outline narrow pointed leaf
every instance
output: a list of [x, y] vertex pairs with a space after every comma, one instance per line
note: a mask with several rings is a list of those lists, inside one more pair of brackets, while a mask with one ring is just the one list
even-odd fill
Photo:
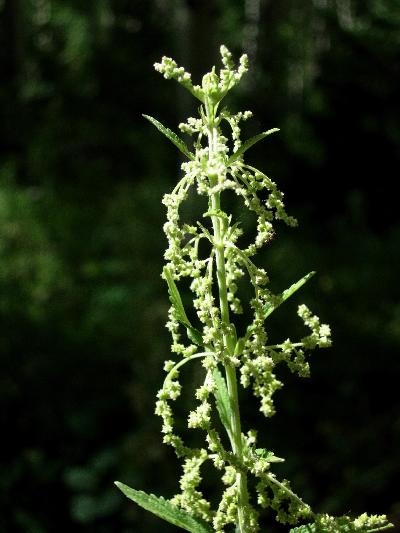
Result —
[[199, 346], [204, 346], [202, 335], [200, 331], [193, 327], [188, 327], [187, 330], [187, 334], [189, 339], [195, 344]]
[[290, 286], [290, 287], [281, 293], [278, 298], [276, 303], [272, 304], [266, 304], [264, 308], [264, 318], [267, 318], [270, 314], [290, 297], [306, 283], [310, 279], [314, 276], [316, 272], [312, 271], [306, 275], [298, 281]]
[[230, 416], [231, 411], [229, 395], [225, 379], [224, 378], [218, 368], [215, 368], [213, 372], [213, 378], [216, 385], [216, 389], [214, 393], [215, 398], [216, 402], [216, 406], [222, 423], [226, 429], [229, 435], [231, 431]]
[[195, 158], [194, 154], [190, 151], [182, 139], [179, 138], [173, 131], [166, 127], [162, 125], [159, 121], [152, 117], [148, 115], [142, 114], [148, 120], [162, 133], [188, 158], [194, 160]]
[[164, 276], [167, 282], [168, 286], [168, 291], [171, 304], [173, 305], [175, 309], [177, 314], [177, 318], [181, 324], [187, 328], [187, 334], [189, 339], [197, 345], [203, 346], [202, 335], [197, 329], [193, 327], [188, 318], [185, 311], [179, 291], [167, 266], [165, 266], [163, 270]]
[[191, 515], [175, 506], [170, 502], [162, 497], [158, 497], [152, 494], [148, 494], [142, 491], [135, 490], [120, 482], [115, 482], [115, 485], [123, 492], [125, 496], [132, 500], [140, 506], [166, 521], [174, 525], [192, 533], [212, 533], [213, 529], [204, 521]]
[[200, 228], [204, 234], [206, 238], [210, 241], [210, 243], [214, 245], [215, 242], [213, 237], [211, 235], [209, 231], [198, 221], [197, 222], [197, 223]]
[[[276, 297], [275, 301], [267, 304], [264, 307], [264, 319], [271, 315], [273, 311], [274, 311], [291, 296], [298, 290], [310, 279], [315, 275], [316, 271], [312, 271], [306, 275]], [[248, 326], [245, 337], [238, 340], [238, 342], [245, 341], [249, 338], [253, 330], [252, 326]]]
[[261, 457], [267, 460], [271, 463], [280, 463], [285, 461], [283, 458], [277, 457], [274, 453], [263, 448], [257, 448], [255, 451], [256, 456]]
[[188, 328], [193, 328], [186, 314], [179, 291], [167, 266], [163, 267], [163, 273], [168, 285], [168, 291], [171, 303], [174, 307], [177, 313], [179, 321]]
[[247, 150], [259, 141], [263, 139], [273, 133], [279, 131], [279, 128], [274, 128], [264, 132], [263, 132], [251, 138], [244, 142], [236, 152], [232, 154], [228, 161], [228, 166], [242, 156]]

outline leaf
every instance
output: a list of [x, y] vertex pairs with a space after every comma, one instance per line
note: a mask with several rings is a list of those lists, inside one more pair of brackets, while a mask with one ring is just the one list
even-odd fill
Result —
[[197, 222], [197, 223], [200, 228], [205, 236], [210, 242], [211, 244], [215, 245], [215, 243], [214, 239], [211, 235], [209, 231], [198, 221]]
[[230, 414], [231, 412], [229, 395], [225, 379], [224, 378], [218, 368], [213, 369], [213, 378], [215, 382], [216, 386], [216, 391], [215, 389], [214, 394], [216, 401], [216, 406], [222, 423], [226, 429], [229, 435], [231, 431]]
[[[275, 310], [307, 282], [310, 278], [314, 276], [316, 272], [312, 271], [306, 275], [280, 294], [276, 298], [274, 303], [269, 303], [264, 306], [264, 321]], [[238, 341], [237, 348], [242, 350], [244, 344], [250, 337], [253, 330], [253, 326], [249, 326], [246, 331], [246, 335]]]
[[204, 346], [202, 335], [200, 331], [193, 327], [188, 327], [186, 331], [187, 331], [188, 338], [195, 344], [199, 346]]
[[277, 457], [274, 453], [263, 448], [259, 448], [255, 449], [255, 454], [256, 456], [261, 457], [271, 463], [280, 463], [285, 461], [283, 458]]
[[259, 141], [263, 139], [273, 133], [279, 131], [279, 128], [274, 128], [264, 132], [263, 132], [245, 141], [235, 153], [231, 155], [229, 159], [227, 164], [229, 165], [235, 161], [239, 158], [251, 147]]
[[168, 291], [171, 303], [175, 309], [177, 316], [178, 321], [187, 328], [187, 335], [191, 341], [198, 345], [203, 346], [202, 335], [197, 329], [193, 327], [188, 318], [185, 311], [179, 291], [167, 266], [164, 266], [163, 273], [168, 285]]
[[182, 139], [179, 138], [173, 131], [166, 127], [162, 125], [159, 121], [152, 117], [148, 115], [143, 114], [142, 116], [148, 120], [162, 133], [182, 152], [185, 156], [192, 160], [196, 159], [195, 158], [194, 154], [190, 151]]
[[266, 318], [277, 308], [298, 290], [310, 279], [314, 276], [316, 272], [312, 271], [295, 283], [293, 284], [280, 295], [278, 297], [277, 303], [273, 304], [273, 303], [266, 304], [264, 308], [264, 319]]
[[211, 217], [216, 216], [228, 222], [229, 222], [229, 217], [225, 212], [220, 209], [214, 209], [206, 212], [202, 215], [204, 218], [207, 217]]
[[234, 324], [232, 322], [230, 325], [230, 331], [233, 344], [236, 350], [237, 341], [238, 341], [236, 328]]
[[236, 343], [234, 351], [234, 355], [236, 356], [240, 356], [241, 355], [245, 345], [245, 339], [243, 338], [239, 338]]
[[172, 276], [170, 271], [167, 266], [164, 266], [163, 273], [168, 285], [168, 291], [171, 303], [174, 307], [176, 311], [178, 316], [178, 320], [187, 327], [191, 328], [192, 326], [186, 314], [180, 295], [179, 291]]
[[172, 524], [192, 533], [212, 533], [213, 529], [204, 521], [191, 515], [175, 506], [170, 502], [162, 497], [158, 497], [152, 494], [148, 494], [142, 491], [135, 490], [120, 482], [115, 482], [115, 485], [123, 492], [125, 496], [132, 500], [140, 506], [166, 521]]

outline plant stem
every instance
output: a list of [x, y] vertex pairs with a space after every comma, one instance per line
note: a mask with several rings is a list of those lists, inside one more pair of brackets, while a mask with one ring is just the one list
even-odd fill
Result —
[[[224, 345], [230, 355], [234, 354], [235, 344], [231, 332], [231, 328], [227, 290], [224, 245], [225, 221], [214, 215], [212, 219], [214, 237], [217, 273], [221, 319], [224, 331]], [[231, 363], [224, 364], [230, 405], [231, 430], [229, 434], [232, 450], [238, 459], [242, 460], [242, 439], [236, 369]], [[247, 516], [248, 500], [247, 477], [245, 472], [237, 472], [236, 477], [238, 504], [237, 529], [238, 533], [248, 533], [250, 530]], [[207, 117], [209, 121], [209, 156], [211, 163], [217, 154], [218, 131], [215, 125], [215, 110], [207, 106]], [[211, 195], [211, 207], [214, 212], [220, 209], [220, 192]], [[216, 175], [209, 174], [210, 186], [216, 185], [219, 181]]]

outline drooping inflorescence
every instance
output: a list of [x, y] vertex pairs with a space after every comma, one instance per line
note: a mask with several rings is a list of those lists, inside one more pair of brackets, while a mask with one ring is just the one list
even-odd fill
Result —
[[[268, 130], [244, 142], [241, 138], [241, 122], [251, 118], [250, 110], [233, 114], [226, 108], [221, 108], [221, 101], [247, 71], [247, 57], [243, 54], [237, 68], [227, 47], [221, 46], [222, 68], [217, 75], [215, 67], [203, 77], [201, 85], [193, 85], [191, 75], [166, 56], [154, 67], [168, 79], [175, 79], [201, 102], [199, 116], [179, 125], [179, 129], [193, 138], [193, 151], [174, 133], [151, 117], [145, 116], [177, 146], [187, 159], [182, 165], [183, 177], [163, 199], [168, 214], [164, 229], [168, 241], [163, 276], [167, 283], [171, 303], [167, 325], [172, 337], [173, 359], [165, 362], [166, 377], [157, 399], [156, 412], [163, 420], [163, 442], [172, 446], [183, 461], [183, 473], [179, 483], [181, 491], [169, 503], [162, 502], [164, 514], [147, 503], [147, 508], [171, 522], [170, 513], [189, 521], [184, 528], [195, 532], [210, 531], [223, 532], [234, 526], [239, 533], [259, 532], [258, 520], [261, 509], [271, 509], [281, 523], [296, 524], [301, 520], [314, 520], [313, 528], [303, 531], [376, 531], [376, 525], [386, 527], [385, 517], [361, 517], [355, 521], [344, 517], [337, 519], [324, 515], [314, 515], [309, 506], [293, 492], [287, 480], [279, 480], [273, 472], [274, 463], [284, 461], [269, 450], [257, 446], [257, 431], [252, 428], [242, 433], [239, 408], [238, 384], [251, 388], [260, 401], [260, 410], [267, 418], [275, 413], [273, 395], [283, 385], [275, 375], [277, 365], [282, 362], [301, 377], [309, 376], [308, 351], [330, 346], [330, 329], [304, 305], [299, 305], [298, 314], [310, 332], [296, 342], [288, 338], [277, 344], [269, 344], [266, 320], [270, 314], [303, 285], [315, 272], [309, 273], [280, 294], [271, 293], [267, 272], [253, 260], [258, 250], [270, 242], [274, 235], [274, 225], [277, 219], [293, 227], [298, 222], [286, 213], [282, 193], [267, 175], [245, 162], [245, 151], [278, 129]], [[180, 367], [192, 361], [205, 378], [195, 393], [195, 406], [188, 415], [187, 427], [204, 431], [204, 444], [198, 448], [188, 447], [175, 429], [173, 404], [180, 396], [182, 387], [179, 380]], [[228, 190], [256, 217], [256, 233], [252, 241], [244, 240], [242, 227], [224, 207], [224, 194]], [[209, 460], [220, 472], [224, 486], [219, 505], [214, 509], [201, 490], [201, 467]], [[252, 298], [245, 304], [251, 311], [251, 318], [244, 335], [238, 338], [234, 319], [244, 311], [238, 292], [238, 282], [245, 277], [252, 288]], [[182, 221], [181, 207], [192, 190], [206, 200], [207, 207], [200, 220]], [[193, 296], [191, 309], [185, 309], [178, 288], [182, 279], [188, 279]], [[142, 505], [143, 492], [128, 495]], [[215, 410], [225, 431], [220, 431], [215, 423]], [[228, 124], [230, 140], [223, 134], [222, 123]], [[254, 479], [250, 493], [247, 480]], [[341, 519], [348, 529], [340, 529]], [[196, 520], [191, 530], [190, 520]]]

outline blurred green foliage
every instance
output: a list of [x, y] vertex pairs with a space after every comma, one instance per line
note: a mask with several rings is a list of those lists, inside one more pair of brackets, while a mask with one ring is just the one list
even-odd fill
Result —
[[[140, 116], [146, 111], [174, 129], [181, 118], [191, 112], [190, 104], [173, 84], [164, 84], [152, 70], [152, 63], [164, 54], [176, 57], [198, 76], [212, 64], [221, 41], [239, 53], [244, 45], [250, 56], [252, 71], [236, 104], [253, 110], [257, 119], [248, 125], [248, 135], [279, 125], [280, 136], [252, 150], [253, 162], [268, 172], [287, 194], [287, 206], [300, 220], [300, 229], [281, 233], [260, 259], [278, 291], [314, 268], [319, 271], [315, 281], [300, 296], [333, 327], [334, 348], [314, 356], [312, 380], [300, 382], [291, 379], [278, 398], [278, 413], [265, 428], [265, 445], [290, 459], [281, 468], [310, 503], [323, 511], [400, 513], [397, 479], [400, 463], [400, 425], [398, 387], [400, 372], [399, 218], [395, 182], [399, 166], [400, 8], [396, 0], [231, 1], [169, 0], [86, 0], [5, 0], [0, 3], [1, 124], [0, 129], [0, 390], [2, 410], [1, 530], [27, 533], [156, 531], [158, 522], [121, 498], [111, 483], [115, 479], [167, 496], [173, 493], [178, 472], [171, 452], [160, 444], [159, 422], [153, 414], [154, 395], [162, 379], [162, 362], [168, 355], [168, 335], [163, 327], [169, 300], [160, 277], [164, 241], [161, 231], [164, 215], [160, 197], [173, 185], [179, 166], [175, 152]], [[296, 334], [295, 302], [282, 308], [271, 321], [271, 338]], [[259, 416], [249, 399], [244, 408], [249, 423]], [[186, 378], [195, 382], [197, 373], [188, 371]]]

